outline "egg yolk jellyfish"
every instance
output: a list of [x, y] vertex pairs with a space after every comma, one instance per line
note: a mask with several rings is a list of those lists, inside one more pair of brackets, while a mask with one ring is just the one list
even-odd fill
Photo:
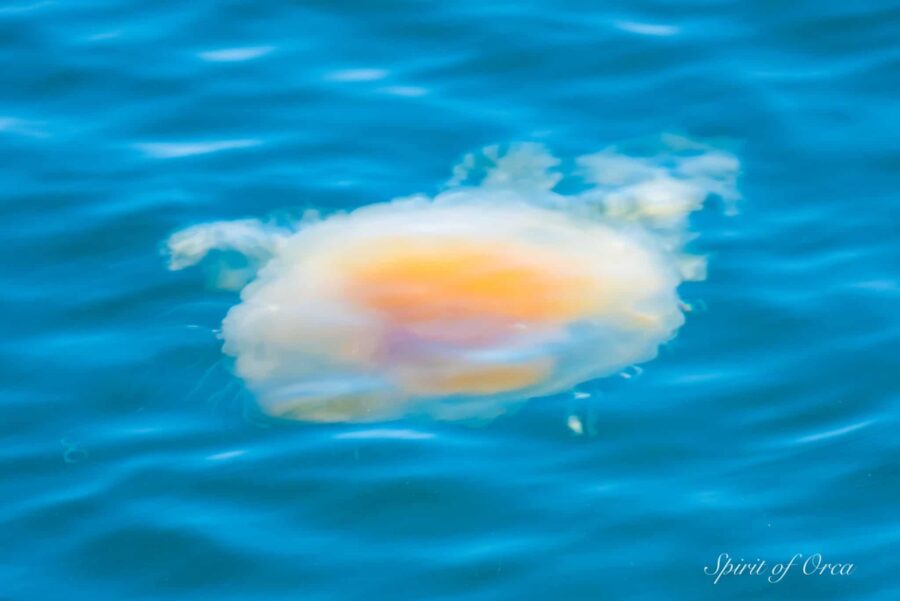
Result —
[[308, 421], [349, 422], [381, 420], [422, 413], [440, 419], [491, 419], [528, 398], [552, 394], [654, 358], [660, 345], [673, 337], [684, 320], [676, 288], [685, 280], [705, 278], [705, 260], [685, 254], [688, 216], [714, 194], [729, 206], [739, 198], [735, 187], [739, 164], [731, 154], [681, 138], [667, 137], [655, 156], [631, 157], [612, 149], [577, 158], [573, 172], [582, 182], [581, 191], [565, 195], [554, 191], [562, 177], [556, 170], [560, 162], [538, 144], [522, 144], [501, 151], [496, 146], [466, 157], [443, 192], [433, 197], [413, 196], [283, 227], [252, 220], [203, 224], [176, 233], [167, 241], [171, 270], [194, 265], [212, 250], [240, 251], [257, 268], [223, 323], [224, 352], [235, 359], [235, 369], [270, 415]]

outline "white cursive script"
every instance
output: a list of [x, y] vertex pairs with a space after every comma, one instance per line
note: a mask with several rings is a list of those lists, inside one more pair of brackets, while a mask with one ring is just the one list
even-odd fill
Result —
[[852, 563], [830, 562], [825, 560], [821, 553], [816, 553], [805, 558], [801, 553], [794, 554], [788, 561], [774, 563], [758, 558], [754, 561], [746, 561], [742, 558], [738, 560], [733, 559], [728, 553], [721, 553], [717, 558], [715, 566], [704, 566], [704, 574], [714, 578], [713, 583], [717, 585], [724, 576], [765, 576], [770, 583], [777, 583], [782, 581], [789, 572], [796, 566], [800, 566], [796, 571], [805, 576], [815, 575], [820, 576], [847, 576], [854, 573], [856, 566]]

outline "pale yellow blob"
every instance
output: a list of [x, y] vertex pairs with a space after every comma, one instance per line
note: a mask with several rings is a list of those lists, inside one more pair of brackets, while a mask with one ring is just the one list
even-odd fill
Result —
[[[581, 383], [651, 359], [684, 322], [677, 291], [682, 280], [705, 278], [704, 259], [685, 255], [688, 217], [713, 192], [727, 201], [736, 201], [736, 161], [732, 156], [678, 139], [678, 147], [658, 158], [631, 158], [611, 150], [577, 159], [587, 189], [570, 195], [556, 193], [558, 161], [537, 145], [523, 145], [503, 154], [496, 147], [469, 157], [456, 171], [448, 189], [434, 197], [408, 197], [282, 228], [250, 221], [201, 225], [172, 235], [168, 245], [174, 270], [196, 263], [212, 250], [237, 251], [247, 256], [253, 278], [222, 324], [223, 351], [234, 357], [236, 370], [271, 415], [320, 422], [373, 421], [423, 413], [441, 419], [491, 419], [527, 398], [564, 392]], [[491, 163], [478, 183], [479, 164]], [[581, 424], [569, 422], [573, 432], [581, 433]], [[230, 279], [242, 283], [247, 273]]]
[[470, 366], [448, 364], [442, 369], [430, 370], [425, 366], [419, 366], [419, 371], [407, 374], [403, 380], [406, 389], [415, 394], [432, 396], [460, 394], [469, 395], [494, 394], [519, 390], [535, 385], [550, 374], [554, 363], [548, 357], [516, 364], [504, 365]]

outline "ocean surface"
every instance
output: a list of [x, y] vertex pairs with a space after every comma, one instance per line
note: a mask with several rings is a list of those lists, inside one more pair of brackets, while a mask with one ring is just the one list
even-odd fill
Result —
[[[706, 2], [316, 1], [3, 0], [0, 4], [0, 301], [3, 313], [0, 357], [0, 601], [457, 599], [684, 600], [816, 599], [895, 600], [900, 594], [900, 311], [898, 197], [900, 186], [900, 10], [891, 1]], [[529, 403], [480, 426], [415, 417], [365, 424], [303, 423], [266, 418], [222, 351], [217, 329], [239, 295], [213, 287], [209, 270], [169, 271], [161, 248], [172, 232], [198, 223], [256, 217], [290, 220], [312, 210], [326, 214], [443, 188], [462, 157], [487, 145], [538, 141], [563, 160], [669, 133], [725, 148], [740, 161], [738, 212], [728, 216], [714, 200], [691, 218], [692, 250], [709, 256], [709, 278], [681, 286], [688, 321], [652, 362]], [[735, 561], [767, 562], [762, 575], [710, 576], [724, 552]], [[804, 574], [801, 563], [817, 553], [828, 563], [854, 564], [850, 575]], [[779, 583], [767, 582], [770, 568], [803, 555]]]

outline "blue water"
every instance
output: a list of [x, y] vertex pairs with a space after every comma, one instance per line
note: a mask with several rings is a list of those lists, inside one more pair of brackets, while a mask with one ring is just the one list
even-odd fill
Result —
[[[383, 2], [4, 0], [0, 6], [0, 282], [3, 316], [0, 344], [0, 598], [4, 601], [162, 599], [272, 600], [395, 599], [821, 599], [894, 600], [900, 589], [900, 449], [898, 227], [900, 12], [892, 2], [611, 2], [539, 1]], [[214, 290], [199, 272], [168, 272], [159, 246], [174, 230], [204, 221], [348, 209], [412, 193], [437, 191], [462, 156], [487, 144], [537, 140], [564, 158], [668, 131], [723, 144], [742, 161], [740, 214], [727, 218], [714, 207], [692, 217], [696, 250], [710, 255], [709, 279], [682, 286], [681, 296], [695, 308], [681, 332], [638, 377], [613, 377], [578, 387], [581, 394], [539, 399], [483, 427], [419, 420], [364, 425], [305, 424], [264, 419], [223, 355], [215, 331], [237, 294]], [[851, 576], [804, 576], [796, 566], [779, 584], [751, 574], [714, 580], [703, 571], [721, 554], [777, 564], [798, 553], [856, 565]], [[566, 426], [571, 414], [586, 424], [580, 436]]]

